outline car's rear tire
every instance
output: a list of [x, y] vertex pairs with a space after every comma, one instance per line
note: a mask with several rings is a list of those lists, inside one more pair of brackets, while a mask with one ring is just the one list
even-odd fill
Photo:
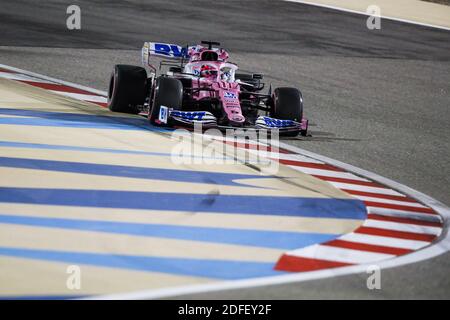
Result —
[[109, 88], [107, 105], [110, 110], [114, 112], [130, 113], [135, 114], [139, 113], [139, 109], [138, 106], [144, 104], [147, 93], [147, 74], [145, 69], [141, 67], [128, 65], [115, 65], [111, 76]]
[[[272, 95], [272, 102], [271, 107], [270, 116], [277, 119], [292, 120], [297, 122], [301, 122], [303, 117], [303, 98], [301, 93], [297, 88], [284, 87], [275, 89]], [[286, 136], [294, 136], [298, 135], [298, 132], [294, 132], [290, 133], [285, 133]]]
[[160, 107], [163, 106], [177, 110], [182, 110], [183, 94], [183, 86], [181, 81], [177, 79], [173, 78], [165, 77], [159, 77], [156, 79], [155, 86], [153, 92], [153, 96], [151, 110], [149, 114], [149, 119], [152, 124], [161, 125], [165, 125], [159, 122]]

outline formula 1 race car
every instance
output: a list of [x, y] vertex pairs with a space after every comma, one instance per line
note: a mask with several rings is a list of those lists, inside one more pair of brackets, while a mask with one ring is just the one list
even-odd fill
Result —
[[[297, 88], [285, 87], [276, 88], [273, 92], [270, 87], [267, 94], [261, 93], [264, 87], [262, 74], [251, 74], [237, 73], [237, 65], [228, 61], [228, 52], [221, 48], [215, 48], [221, 43], [206, 41], [201, 41], [202, 45], [181, 47], [173, 44], [145, 42], [142, 51], [142, 60], [144, 65], [150, 69], [149, 77], [145, 68], [127, 65], [116, 65], [111, 76], [108, 94], [108, 106], [111, 111], [146, 115], [153, 125], [162, 126], [182, 126], [191, 127], [200, 122], [203, 128], [216, 127], [220, 129], [231, 128], [249, 128], [271, 130], [277, 130], [282, 135], [295, 136], [299, 134], [307, 136], [308, 121], [303, 118], [303, 100], [301, 92]], [[157, 69], [149, 62], [152, 56], [166, 58], [160, 61], [159, 70], [168, 67], [168, 71], [158, 76]]]

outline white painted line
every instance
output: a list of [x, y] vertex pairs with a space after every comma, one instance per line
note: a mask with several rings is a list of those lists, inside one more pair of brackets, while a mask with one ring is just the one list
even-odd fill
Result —
[[395, 222], [367, 219], [363, 224], [363, 226], [392, 230], [400, 231], [417, 233], [438, 235], [442, 232], [442, 228], [438, 227], [425, 226], [409, 224]]
[[89, 92], [99, 95], [107, 97], [107, 93], [108, 92], [95, 89], [85, 86], [70, 82], [50, 77], [40, 74], [28, 71], [13, 67], [1, 64], [0, 63], [0, 68], [6, 69], [12, 71], [19, 73], [21, 73], [28, 76], [37, 78], [42, 82], [48, 81], [50, 82], [68, 86]]
[[418, 216], [431, 217], [439, 217], [439, 215], [431, 213], [419, 212], [408, 210], [403, 209], [401, 210], [387, 208], [383, 208], [368, 206], [366, 206], [367, 210], [367, 212], [372, 213], [377, 213], [383, 215], [392, 215], [394, 214], [398, 216], [402, 215], [403, 216], [411, 216], [411, 215], [415, 216], [420, 215]]
[[2, 72], [0, 70], [0, 78], [5, 78], [11, 80], [24, 81], [28, 81], [46, 83], [52, 83], [50, 82], [45, 80], [41, 80], [36, 78], [21, 74], [16, 73]]
[[[400, 195], [395, 196], [399, 198], [398, 202], [399, 201], [404, 201], [406, 204], [408, 200], [416, 203], [417, 201], [409, 198], [405, 195], [400, 194]], [[373, 197], [375, 199], [385, 199], [386, 197], [386, 195], [377, 193], [372, 193], [371, 192], [370, 197]], [[348, 190], [350, 194], [354, 197], [358, 196], [357, 192], [351, 192], [351, 190]]]
[[[276, 152], [270, 152], [262, 150], [250, 149], [239, 148], [239, 150], [247, 151], [250, 154], [260, 157], [271, 158], [269, 159], [277, 161], [280, 160], [295, 160], [295, 155], [278, 153]], [[231, 147], [232, 149], [232, 146], [225, 144], [224, 143], [224, 148], [226, 145], [226, 148]], [[309, 161], [312, 163], [321, 163], [319, 162]]]
[[245, 138], [239, 137], [220, 136], [204, 135], [205, 138], [212, 139], [219, 141], [242, 143], [249, 144], [253, 146], [259, 146], [260, 148], [267, 147], [268, 147], [267, 143], [263, 143], [263, 141], [266, 142], [266, 140], [258, 141], [259, 142], [254, 142]]
[[327, 170], [312, 168], [297, 166], [289, 166], [289, 167], [307, 174], [314, 175], [318, 175], [330, 177], [344, 178], [357, 180], [362, 181], [369, 181], [369, 180], [362, 178], [351, 173], [338, 171]]
[[105, 103], [107, 102], [107, 98], [102, 96], [94, 95], [90, 95], [77, 93], [67, 92], [63, 91], [49, 90], [50, 92], [70, 97], [79, 100], [93, 102], [98, 102]]
[[319, 161], [306, 157], [304, 157], [300, 155], [293, 154], [277, 153], [273, 153], [273, 155], [269, 155], [269, 157], [284, 160], [289, 160], [303, 162], [311, 163], [316, 164], [324, 164], [323, 162]]
[[427, 208], [427, 207], [417, 202], [413, 202], [394, 200], [382, 198], [377, 198], [364, 196], [356, 195], [351, 195], [354, 197], [359, 199], [363, 201], [367, 201], [381, 203], [391, 204], [407, 206], [421, 208]]
[[330, 181], [326, 181], [339, 189], [343, 189], [359, 191], [369, 192], [387, 195], [393, 195], [400, 196], [402, 195], [398, 192], [388, 188], [382, 188], [367, 186], [360, 185], [347, 183], [338, 182]]
[[431, 214], [409, 211], [383, 208], [366, 206], [368, 213], [372, 213], [377, 214], [388, 216], [403, 217], [416, 219], [420, 219], [435, 222], [442, 222], [442, 220], [440, 216], [436, 214]]
[[380, 261], [388, 259], [395, 257], [395, 255], [380, 253], [349, 249], [330, 246], [320, 245], [315, 245], [304, 248], [287, 252], [285, 254], [292, 256], [314, 259], [324, 260], [338, 262], [356, 264], [368, 263], [376, 261]]
[[395, 238], [355, 233], [349, 233], [338, 238], [339, 240], [343, 240], [352, 242], [368, 244], [373, 245], [379, 245], [389, 247], [407, 249], [413, 250], [417, 250], [424, 247], [429, 245], [431, 243], [424, 241], [414, 240]]
[[[316, 3], [308, 1], [296, 0], [284, 0], [284, 1], [319, 7], [350, 13], [362, 15], [367, 16], [371, 16], [367, 12], [359, 11], [355, 10], [347, 9], [340, 7], [329, 5]], [[405, 23], [412, 24], [425, 27], [434, 28], [443, 30], [450, 31], [450, 28], [448, 27], [438, 25], [423, 23], [411, 20], [393, 17], [387, 16], [381, 16], [382, 19]]]

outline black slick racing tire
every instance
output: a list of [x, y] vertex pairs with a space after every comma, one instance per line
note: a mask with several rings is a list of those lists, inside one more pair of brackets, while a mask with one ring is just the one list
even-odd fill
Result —
[[156, 79], [155, 86], [153, 92], [153, 96], [151, 108], [149, 115], [150, 123], [157, 125], [165, 125], [159, 122], [159, 116], [161, 105], [171, 109], [178, 110], [182, 110], [183, 94], [183, 86], [180, 80], [173, 78], [165, 77], [161, 76]]
[[141, 67], [128, 65], [115, 65], [110, 80], [108, 95], [107, 106], [112, 112], [117, 112], [137, 114], [139, 110], [138, 106], [144, 104], [147, 93], [147, 74], [145, 69]]
[[[301, 122], [303, 117], [303, 98], [301, 93], [298, 89], [289, 87], [282, 87], [275, 89], [272, 95], [272, 103], [270, 112], [270, 116], [277, 119], [288, 120], [292, 120], [296, 122]], [[299, 132], [290, 132], [288, 133], [284, 133], [285, 136], [297, 136]]]

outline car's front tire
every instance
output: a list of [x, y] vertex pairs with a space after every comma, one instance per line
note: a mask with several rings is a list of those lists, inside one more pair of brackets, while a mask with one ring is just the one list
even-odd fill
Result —
[[153, 96], [151, 108], [149, 115], [150, 123], [158, 125], [164, 125], [159, 122], [159, 115], [161, 106], [165, 106], [172, 109], [177, 110], [182, 110], [183, 92], [183, 86], [181, 81], [175, 78], [163, 77], [161, 76], [156, 79], [155, 86], [153, 92]]
[[114, 112], [130, 113], [135, 114], [139, 113], [139, 109], [138, 106], [144, 104], [147, 93], [147, 74], [145, 69], [141, 67], [129, 65], [115, 65], [110, 80], [108, 95], [107, 105], [110, 110]]
[[[289, 87], [282, 87], [275, 89], [272, 95], [272, 101], [270, 111], [270, 116], [277, 119], [288, 120], [292, 120], [297, 122], [301, 122], [303, 117], [303, 98], [301, 93], [298, 89]], [[299, 132], [291, 132], [289, 133], [284, 133], [285, 136], [297, 136]]]
[[292, 120], [297, 122], [301, 122], [303, 115], [303, 98], [301, 93], [298, 89], [294, 88], [286, 87], [276, 88], [273, 93], [272, 97], [271, 116], [274, 118], [286, 120]]

